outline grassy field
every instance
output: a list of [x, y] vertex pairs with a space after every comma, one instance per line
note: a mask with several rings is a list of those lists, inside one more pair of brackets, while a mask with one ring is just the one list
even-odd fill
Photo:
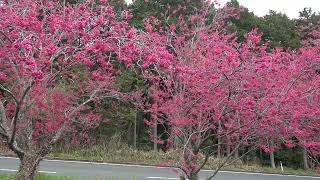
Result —
[[[41, 174], [34, 179], [37, 180], [124, 180], [124, 179], [112, 177], [110, 178], [89, 178], [91, 179], [85, 178], [79, 178], [71, 177], [57, 176], [53, 176], [43, 175]], [[0, 173], [0, 180], [14, 180], [14, 177], [15, 175], [11, 173]], [[131, 180], [135, 180], [134, 178]]]

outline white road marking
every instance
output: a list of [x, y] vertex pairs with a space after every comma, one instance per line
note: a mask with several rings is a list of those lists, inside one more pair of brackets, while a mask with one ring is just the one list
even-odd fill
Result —
[[[108, 163], [99, 162], [81, 161], [62, 160], [53, 160], [45, 159], [42, 161], [51, 162], [56, 162], [73, 163], [84, 164], [103, 165], [117, 166], [130, 167], [149, 168], [156, 168], [165, 169], [169, 169], [172, 167], [162, 167], [147, 165], [140, 165], [126, 164]], [[219, 173], [241, 174], [255, 175], [270, 176], [284, 177], [282, 176], [288, 177], [305, 178], [316, 179], [320, 179], [320, 177], [314, 176], [306, 176], [292, 175], [276, 174], [272, 174], [249, 172], [244, 172], [226, 171], [219, 171]], [[0, 155], [0, 159], [13, 159], [17, 160], [19, 159], [15, 157], [1, 156]], [[214, 170], [200, 170], [203, 172], [214, 172]], [[152, 178], [151, 176], [150, 180]]]
[[[288, 177], [306, 178], [319, 179], [320, 179], [320, 177], [312, 176], [308, 176], [296, 175], [292, 175], [278, 174], [274, 174], [270, 173], [270, 174], [263, 173], [247, 172], [242, 172], [226, 171], [219, 171], [219, 173], [223, 173], [238, 174], [256, 175], [266, 176], [270, 176], [285, 177], [283, 176]], [[213, 172], [213, 170], [202, 170], [200, 171], [207, 172]]]
[[[51, 159], [45, 159], [42, 161], [51, 162], [57, 162], [72, 163], [85, 164], [102, 165], [120, 166], [128, 167], [132, 167], [149, 168], [160, 168], [167, 169], [172, 167], [163, 167], [147, 165], [142, 165], [126, 164], [109, 163], [98, 162], [82, 161], [63, 160]], [[0, 156], [0, 159], [12, 159], [19, 160], [19, 158], [14, 157]]]
[[40, 173], [51, 174], [57, 174], [57, 172], [49, 171], [39, 171]]
[[[0, 171], [14, 172], [17, 172], [19, 170], [9, 169], [0, 169]], [[40, 173], [51, 174], [55, 174], [58, 172], [46, 171], [39, 171]]]
[[[175, 178], [165, 177], [147, 177], [147, 179], [162, 179], [175, 180], [179, 180], [179, 178]], [[201, 180], [205, 180], [203, 179], [198, 179]], [[187, 178], [187, 180], [188, 180], [188, 179]]]
[[166, 179], [173, 180], [177, 180], [180, 178], [175, 178], [161, 177], [147, 177], [147, 179]]
[[0, 169], [0, 171], [5, 171], [12, 172], [16, 172], [18, 170], [8, 169]]

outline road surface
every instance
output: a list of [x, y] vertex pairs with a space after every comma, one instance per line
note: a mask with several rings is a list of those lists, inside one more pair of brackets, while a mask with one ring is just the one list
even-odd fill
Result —
[[[52, 160], [43, 160], [40, 164], [40, 172], [50, 175], [57, 176], [93, 177], [106, 178], [120, 180], [161, 180], [165, 179], [172, 180], [177, 180], [178, 176], [170, 168], [134, 165], [113, 164], [109, 163], [82, 162], [74, 161]], [[283, 175], [277, 175], [254, 173], [221, 171], [215, 178], [215, 180], [320, 180], [320, 177], [296, 176], [291, 175], [287, 176]], [[17, 159], [12, 157], [4, 157], [0, 156], [0, 173], [11, 172], [15, 172], [17, 169], [19, 163]], [[200, 179], [203, 179], [213, 173], [211, 172], [213, 171], [205, 170], [200, 172]]]

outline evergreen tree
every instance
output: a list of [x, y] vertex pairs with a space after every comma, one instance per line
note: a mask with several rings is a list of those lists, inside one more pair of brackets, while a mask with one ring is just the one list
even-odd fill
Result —
[[209, 5], [206, 0], [136, 0], [128, 7], [134, 15], [133, 20], [132, 18], [131, 24], [138, 28], [142, 29], [144, 27], [143, 23], [143, 19], [150, 16], [156, 17], [161, 22], [161, 26], [163, 27], [177, 22], [180, 16], [187, 17], [200, 11], [204, 7]]
[[263, 38], [263, 42], [270, 41], [270, 46], [273, 47], [296, 48], [300, 47], [300, 39], [298, 34], [296, 30], [296, 24], [294, 20], [290, 19], [284, 14], [276, 12], [271, 10], [268, 14], [263, 17], [257, 17], [254, 13], [249, 11], [249, 9], [241, 6], [237, 0], [231, 0], [227, 5], [227, 6], [235, 8], [239, 14], [240, 18], [230, 18], [227, 20], [234, 24], [229, 28], [230, 32], [234, 32], [238, 34], [239, 41], [244, 41], [244, 35], [248, 32], [257, 27], [259, 31], [263, 33], [262, 40]]
[[310, 38], [310, 33], [315, 31], [318, 27], [319, 29], [320, 21], [320, 13], [317, 13], [313, 12], [311, 8], [304, 8], [304, 10], [298, 13], [300, 14], [299, 19], [295, 20], [297, 21], [298, 30], [302, 39], [305, 40], [309, 38]]

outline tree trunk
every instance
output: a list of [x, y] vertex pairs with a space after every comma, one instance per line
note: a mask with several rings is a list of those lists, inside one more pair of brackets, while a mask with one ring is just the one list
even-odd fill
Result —
[[308, 153], [306, 149], [307, 148], [303, 148], [303, 159], [304, 169], [309, 169], [308, 158]]
[[40, 158], [32, 155], [24, 155], [20, 160], [20, 164], [19, 169], [16, 176], [16, 180], [33, 180], [35, 175], [36, 175], [37, 171], [39, 166]]
[[226, 149], [227, 153], [227, 156], [229, 156], [231, 152], [230, 141], [229, 137], [227, 135], [227, 145]]
[[154, 136], [155, 140], [153, 144], [153, 149], [156, 153], [158, 150], [158, 148], [156, 140], [158, 139], [157, 125], [157, 121], [156, 120], [154, 127], [153, 131], [154, 129]]
[[276, 168], [275, 164], [274, 153], [272, 150], [270, 153], [270, 160], [271, 166], [272, 168]]
[[195, 173], [192, 172], [189, 177], [189, 180], [198, 180], [198, 175], [199, 174]]
[[262, 149], [259, 149], [259, 154], [260, 164], [263, 165], [264, 164], [263, 157], [263, 153]]
[[235, 152], [234, 155], [236, 159], [239, 159], [239, 148], [237, 148], [236, 150], [235, 148]]
[[275, 164], [274, 153], [274, 142], [272, 138], [270, 141], [270, 146], [269, 147], [271, 151], [270, 152], [270, 159], [271, 167], [275, 169], [276, 168]]
[[[217, 157], [220, 158], [221, 156], [221, 139], [222, 138], [218, 137], [218, 142], [217, 153]], [[221, 120], [219, 120], [219, 121], [218, 124], [219, 122], [218, 128], [218, 132], [221, 128]]]
[[134, 133], [133, 140], [134, 138], [133, 143], [134, 149], [137, 149], [137, 124], [138, 110], [136, 110], [136, 112], [134, 122]]
[[132, 126], [134, 126], [132, 122], [130, 122], [128, 123], [127, 132], [127, 142], [129, 145], [133, 145], [133, 142], [134, 138], [133, 140], [134, 127]]

